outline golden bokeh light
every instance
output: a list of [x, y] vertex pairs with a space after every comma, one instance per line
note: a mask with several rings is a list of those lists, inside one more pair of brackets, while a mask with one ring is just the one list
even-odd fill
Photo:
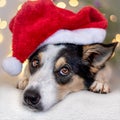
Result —
[[3, 20], [0, 20], [0, 29], [5, 29], [7, 26], [7, 21]]
[[18, 5], [17, 9], [18, 11], [22, 8], [22, 4]]
[[120, 34], [116, 34], [115, 38], [111, 41], [113, 42], [120, 42]]
[[70, 0], [69, 2], [70, 6], [75, 7], [79, 5], [79, 4], [78, 0]]
[[116, 41], [119, 42], [120, 42], [120, 34], [116, 34]]
[[111, 41], [114, 43], [114, 42], [118, 42], [117, 47], [119, 47], [120, 45], [120, 34], [116, 34], [115, 38]]
[[0, 0], [0, 7], [4, 7], [6, 4], [7, 3], [6, 0]]
[[117, 42], [115, 38], [112, 40], [112, 43]]
[[57, 7], [64, 8], [66, 7], [66, 4], [63, 2], [59, 2], [58, 4], [57, 2]]
[[117, 22], [118, 18], [117, 20], [117, 16], [113, 15], [110, 15], [110, 20], [113, 22]]
[[3, 37], [4, 38], [2, 34], [0, 32], [0, 45], [3, 41]]

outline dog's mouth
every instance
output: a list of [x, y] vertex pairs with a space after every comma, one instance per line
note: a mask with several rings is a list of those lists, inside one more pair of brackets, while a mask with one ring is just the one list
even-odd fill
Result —
[[25, 107], [30, 109], [36, 112], [37, 111], [44, 111], [44, 109], [42, 105], [41, 103], [40, 105], [40, 103], [36, 105], [28, 104], [25, 102], [23, 102], [23, 104]]

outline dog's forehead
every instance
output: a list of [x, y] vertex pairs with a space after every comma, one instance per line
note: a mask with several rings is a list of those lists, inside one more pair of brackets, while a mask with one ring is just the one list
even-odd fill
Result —
[[41, 47], [29, 57], [30, 62], [35, 56], [36, 58], [36, 56], [41, 58], [44, 59], [51, 58], [55, 58], [55, 56], [57, 56], [61, 50], [65, 48], [65, 46], [63, 45], [45, 45]]
[[56, 58], [62, 49], [66, 48], [65, 47], [64, 45], [58, 45], [60, 46], [53, 45], [49, 45], [45, 48], [47, 49], [41, 52], [40, 51], [38, 55], [41, 56], [43, 62], [47, 62], [46, 61], [57, 59]]
[[43, 54], [45, 58], [48, 57], [54, 58], [57, 57], [58, 58], [62, 56], [67, 57], [67, 56], [71, 56], [73, 59], [74, 56], [78, 56], [82, 57], [83, 49], [82, 51], [83, 47], [82, 45], [67, 44], [57, 44], [53, 45], [45, 45], [41, 47], [35, 52], [30, 56], [29, 60], [31, 61], [34, 57], [40, 55], [38, 56], [43, 57]]
[[48, 45], [46, 49], [46, 51], [42, 52], [43, 54], [43, 60], [44, 58], [47, 59], [52, 58], [53, 60], [56, 56], [57, 58], [57, 56], [61, 50], [65, 48], [65, 46], [63, 45], [57, 45], [59, 46], [53, 45]]

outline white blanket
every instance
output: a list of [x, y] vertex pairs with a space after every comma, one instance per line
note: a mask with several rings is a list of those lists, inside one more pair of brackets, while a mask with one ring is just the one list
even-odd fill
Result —
[[101, 94], [94, 93], [87, 91], [83, 91], [76, 93], [74, 93], [68, 96], [62, 101], [56, 105], [51, 109], [46, 112], [37, 112], [31, 111], [31, 110], [24, 107], [21, 103], [21, 90], [17, 90], [17, 89], [11, 86], [0, 86], [0, 120], [120, 120], [120, 92], [119, 90], [113, 91], [113, 92], [109, 94], [105, 94], [101, 95]]

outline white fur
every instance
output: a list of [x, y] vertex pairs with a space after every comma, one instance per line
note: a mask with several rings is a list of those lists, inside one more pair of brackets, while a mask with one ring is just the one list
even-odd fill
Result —
[[96, 28], [86, 28], [84, 29], [73, 30], [71, 31], [72, 30], [67, 30], [63, 29], [58, 31], [52, 35], [47, 39], [46, 39], [42, 45], [49, 44], [63, 43], [67, 43], [80, 44], [85, 44], [98, 43], [102, 43], [104, 40], [106, 35], [106, 31], [104, 29]]
[[20, 61], [14, 57], [9, 57], [5, 59], [2, 64], [3, 69], [9, 74], [12, 75], [18, 75], [22, 70], [22, 65]]
[[120, 90], [113, 91], [109, 94], [103, 95], [94, 93], [87, 91], [82, 91], [75, 93], [71, 94], [64, 99], [64, 100], [47, 111], [45, 112], [34, 112], [27, 109], [21, 103], [20, 98], [21, 90], [18, 90], [13, 87], [9, 86], [5, 86], [1, 85], [0, 88], [0, 120], [120, 120]]
[[105, 65], [107, 66], [103, 68], [105, 69], [100, 70], [97, 74], [95, 78], [95, 80], [90, 87], [91, 91], [96, 92], [105, 93], [109, 93], [110, 91], [110, 84], [109, 84], [112, 77], [112, 70], [110, 66], [109, 65]]
[[53, 63], [54, 60], [61, 48], [62, 50], [63, 46], [59, 46], [53, 47], [53, 45], [49, 45], [48, 47], [49, 47], [47, 51], [46, 51], [42, 54], [42, 58], [41, 63], [44, 65], [38, 70], [40, 71], [38, 71], [31, 76], [30, 75], [29, 82], [29, 83], [26, 89], [26, 90], [32, 87], [33, 88], [39, 88], [39, 90], [41, 97], [41, 102], [44, 110], [47, 110], [48, 109], [54, 104], [58, 101], [56, 97], [57, 93], [57, 90], [55, 81], [54, 76], [52, 72], [54, 66]]

